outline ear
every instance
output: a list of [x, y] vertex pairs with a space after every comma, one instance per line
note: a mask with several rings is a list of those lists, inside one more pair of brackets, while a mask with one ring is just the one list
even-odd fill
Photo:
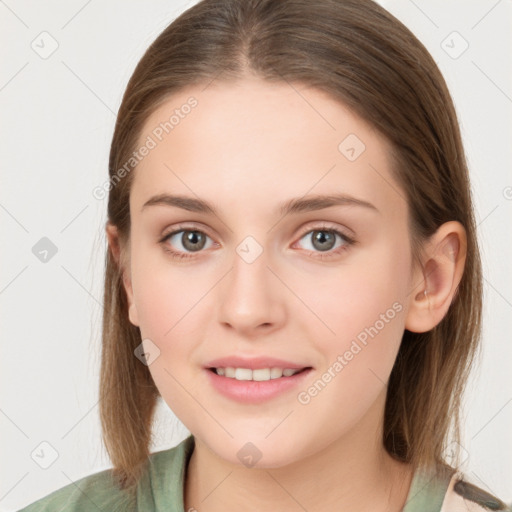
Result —
[[127, 258], [123, 258], [122, 251], [127, 249], [121, 247], [119, 235], [117, 227], [107, 220], [106, 227], [106, 232], [108, 243], [112, 256], [118, 267], [122, 273], [123, 280], [123, 284], [127, 297], [129, 310], [128, 310], [130, 322], [135, 326], [139, 326], [138, 314], [134, 300], [130, 269], [124, 268], [123, 262], [130, 260]]
[[425, 245], [421, 270], [416, 267], [413, 273], [412, 288], [405, 324], [406, 329], [413, 332], [427, 332], [436, 326], [445, 316], [454, 297], [463, 274], [466, 258], [467, 246], [466, 231], [462, 224], [456, 221], [451, 221], [441, 225]]

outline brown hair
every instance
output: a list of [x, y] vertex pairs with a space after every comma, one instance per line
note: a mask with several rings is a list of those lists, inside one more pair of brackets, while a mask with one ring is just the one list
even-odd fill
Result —
[[[443, 454], [450, 440], [460, 442], [459, 408], [471, 365], [479, 347], [481, 328], [482, 288], [481, 268], [467, 166], [455, 110], [445, 81], [429, 52], [403, 24], [372, 0], [203, 0], [183, 13], [158, 36], [141, 59], [128, 83], [118, 115], [110, 151], [109, 170], [112, 186], [108, 201], [108, 222], [117, 227], [123, 249], [120, 264], [107, 249], [106, 264], [100, 394], [100, 414], [105, 446], [124, 487], [137, 482], [149, 454], [152, 418], [159, 393], [146, 366], [134, 356], [134, 350], [141, 342], [140, 330], [129, 322], [121, 271], [128, 261], [130, 222], [129, 201], [133, 172], [114, 183], [117, 171], [131, 158], [146, 118], [172, 94], [191, 85], [206, 84], [214, 80], [234, 81], [252, 73], [268, 81], [299, 83], [327, 92], [379, 130], [391, 143], [395, 177], [405, 192], [409, 210], [411, 245], [415, 259], [419, 262], [422, 242], [446, 221], [457, 220], [467, 229], [467, 257], [463, 276], [450, 308], [441, 322], [427, 333], [414, 333], [406, 330], [389, 380], [385, 410], [383, 444], [392, 456], [415, 466], [447, 467]], [[458, 467], [458, 455], [453, 462]]]

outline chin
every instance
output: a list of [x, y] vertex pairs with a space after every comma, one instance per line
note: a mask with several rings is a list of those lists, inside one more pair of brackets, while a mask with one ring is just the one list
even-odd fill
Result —
[[232, 432], [234, 438], [217, 438], [207, 442], [216, 455], [230, 463], [244, 467], [258, 469], [266, 469], [277, 468], [285, 466], [295, 462], [301, 457], [301, 453], [298, 449], [300, 442], [288, 433], [283, 430], [283, 437], [274, 432], [266, 439], [267, 433], [264, 434], [258, 433], [254, 435], [249, 431], [241, 431], [239, 436]]

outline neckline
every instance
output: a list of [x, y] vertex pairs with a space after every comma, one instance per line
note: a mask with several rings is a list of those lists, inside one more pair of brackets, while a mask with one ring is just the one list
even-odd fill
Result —
[[[409, 491], [402, 512], [440, 512], [442, 507], [443, 502], [455, 470], [449, 467], [442, 467], [437, 474], [433, 468], [420, 467], [414, 472]], [[183, 461], [178, 482], [178, 488], [182, 491], [176, 493], [180, 503], [177, 504], [180, 512], [185, 510], [185, 485], [189, 461], [195, 446], [195, 441], [194, 437], [191, 433], [181, 444]]]
[[414, 474], [404, 507], [401, 512], [440, 512], [448, 489], [452, 478], [455, 472], [453, 468], [442, 466], [437, 473], [434, 468], [427, 468], [423, 467], [417, 468]]

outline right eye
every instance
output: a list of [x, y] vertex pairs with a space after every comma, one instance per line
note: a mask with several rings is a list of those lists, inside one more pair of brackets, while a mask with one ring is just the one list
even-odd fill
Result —
[[[193, 257], [193, 253], [198, 252], [205, 248], [208, 239], [212, 240], [207, 234], [200, 230], [189, 228], [183, 228], [180, 226], [181, 229], [176, 229], [164, 236], [160, 241], [163, 245], [165, 250], [171, 254], [175, 258], [181, 259]], [[178, 247], [178, 250], [169, 248], [170, 245]]]

